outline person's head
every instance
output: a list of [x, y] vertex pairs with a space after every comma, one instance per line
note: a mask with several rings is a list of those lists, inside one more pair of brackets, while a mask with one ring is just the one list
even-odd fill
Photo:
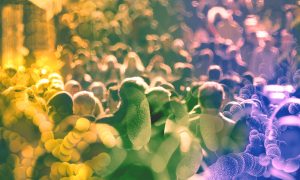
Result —
[[209, 62], [212, 60], [213, 56], [213, 52], [208, 48], [201, 50], [199, 54], [201, 58], [202, 59], [206, 61], [210, 61]]
[[[66, 47], [65, 46], [60, 54], [60, 59], [64, 61], [65, 62], [66, 62], [70, 63], [72, 60], [74, 55], [73, 54], [72, 50]], [[68, 65], [70, 64], [65, 64]]]
[[66, 83], [64, 87], [65, 91], [69, 92], [72, 96], [76, 93], [80, 91], [81, 91], [82, 88], [81, 87], [80, 83], [74, 80], [70, 80], [67, 82]]
[[277, 84], [280, 85], [284, 85], [282, 86], [287, 85], [289, 84], [289, 81], [288, 77], [284, 76], [280, 77], [277, 79]]
[[179, 52], [177, 51], [184, 49], [184, 43], [182, 39], [175, 39], [172, 44], [172, 48], [175, 52]]
[[97, 81], [99, 82], [93, 82], [89, 87], [89, 91], [93, 92], [93, 93], [100, 101], [104, 99], [106, 94], [106, 89], [105, 85], [101, 82]]
[[111, 113], [116, 111], [120, 101], [119, 90], [119, 86], [117, 85], [112, 85], [107, 87], [107, 106], [109, 110]]
[[109, 49], [110, 52], [114, 52], [112, 53], [119, 59], [123, 59], [124, 55], [125, 57], [126, 55], [127, 54], [129, 49], [127, 45], [126, 44], [121, 42], [117, 42], [116, 44], [112, 45]]
[[187, 66], [182, 69], [182, 78], [191, 78], [193, 74], [193, 66], [191, 65], [192, 66]]
[[151, 118], [151, 122], [154, 123], [158, 121], [164, 121], [169, 117], [169, 113], [167, 107], [168, 107], [168, 103], [170, 100], [171, 92], [162, 87], [156, 87], [149, 89], [146, 93], [146, 95], [149, 103]]
[[17, 70], [15, 68], [11, 67], [5, 69], [5, 73], [10, 77], [13, 77], [17, 72]]
[[145, 90], [149, 89], [148, 88], [148, 86], [141, 77], [133, 77], [131, 78], [127, 78], [123, 80], [120, 87], [119, 94], [123, 101], [123, 102], [127, 101], [126, 102], [134, 103], [138, 102], [145, 97]]
[[257, 36], [256, 32], [250, 32], [252, 33], [248, 33], [246, 37], [247, 39], [248, 40], [254, 44], [255, 44], [257, 40]]
[[187, 63], [183, 63], [179, 62], [175, 64], [174, 67], [175, 72], [179, 74], [178, 75], [182, 78], [181, 79], [191, 78], [192, 77], [194, 68], [192, 64]]
[[256, 31], [252, 31], [254, 32], [248, 30], [250, 32], [245, 32], [247, 31], [248, 27], [247, 26], [244, 32], [244, 36], [243, 41], [241, 45], [245, 45], [247, 44], [251, 46], [256, 46], [258, 45], [258, 41], [256, 33]]
[[62, 91], [63, 92], [59, 92], [51, 97], [48, 102], [47, 104], [48, 108], [48, 114], [49, 116], [55, 124], [57, 124], [67, 117], [73, 114], [73, 109], [72, 111], [73, 106], [73, 102], [70, 94], [66, 92]]
[[[223, 53], [225, 53], [229, 46], [231, 46], [233, 44], [231, 40], [227, 39], [226, 40], [222, 39], [221, 39], [217, 41], [215, 45], [216, 47], [214, 48], [218, 51], [215, 52], [219, 54], [219, 55], [223, 55]], [[219, 53], [222, 52], [222, 54]]]
[[77, 51], [75, 55], [75, 58], [78, 59], [80, 59], [84, 61], [85, 63], [89, 58], [90, 60], [90, 55], [89, 51], [88, 51], [85, 49], [81, 49], [77, 50]]
[[83, 76], [85, 73], [84, 66], [82, 60], [76, 60], [72, 65], [72, 67], [73, 75], [78, 76]]
[[208, 77], [209, 81], [219, 81], [221, 79], [222, 73], [223, 73], [221, 68], [219, 67], [221, 66], [215, 65], [211, 65], [208, 70]]
[[296, 87], [300, 87], [300, 69], [298, 69], [293, 75], [293, 83], [294, 83]]
[[253, 84], [254, 80], [254, 75], [250, 72], [245, 72], [242, 76], [242, 82], [244, 85], [249, 84]]
[[140, 71], [144, 71], [144, 66], [140, 58], [137, 53], [133, 52], [129, 52], [125, 58], [124, 61], [124, 67], [125, 69], [132, 68], [136, 69]]
[[103, 44], [99, 41], [96, 41], [94, 42], [92, 47], [96, 55], [96, 56], [101, 57], [103, 54], [103, 50], [104, 52], [103, 48]]
[[44, 95], [43, 98], [47, 101], [57, 93], [63, 91], [64, 89], [64, 84], [62, 80], [60, 79], [63, 78], [59, 75], [55, 73], [50, 75], [49, 74], [48, 80], [49, 78], [49, 83], [46, 89], [46, 90], [43, 95]]
[[217, 23], [223, 20], [222, 15], [220, 13], [216, 13], [214, 23]]
[[163, 110], [162, 108], [164, 104], [170, 101], [170, 99], [171, 93], [169, 91], [162, 87], [153, 87], [155, 88], [150, 88], [146, 93], [147, 98], [150, 106], [150, 109], [154, 111], [152, 112], [155, 113], [159, 111], [159, 110]]
[[270, 36], [266, 38], [265, 41], [265, 49], [269, 49], [268, 50], [273, 47], [274, 43], [272, 37], [271, 38]]
[[231, 58], [235, 58], [239, 52], [238, 53], [238, 48], [236, 46], [232, 45], [233, 46], [229, 46], [227, 50], [226, 49], [227, 55]]
[[167, 83], [166, 79], [160, 76], [156, 76], [158, 77], [153, 78], [150, 84], [151, 87], [155, 87], [160, 86], [162, 85], [160, 84]]
[[117, 58], [113, 55], [108, 55], [104, 57], [105, 68], [107, 69], [114, 68], [115, 68], [118, 63], [118, 62]]
[[262, 92], [262, 91], [265, 85], [266, 87], [267, 83], [267, 80], [265, 78], [261, 77], [255, 77], [254, 80], [253, 85], [255, 86], [256, 90]]
[[224, 78], [219, 81], [219, 82], [221, 85], [225, 85], [231, 92], [234, 92], [234, 88], [238, 85], [238, 83], [235, 79], [231, 78]]
[[93, 116], [94, 114], [95, 109], [96, 105], [96, 101], [94, 95], [90, 92], [86, 91], [82, 91], [75, 94], [74, 93], [73, 99], [74, 105], [73, 110], [75, 115], [84, 116]]
[[223, 87], [218, 83], [214, 82], [205, 82], [199, 89], [199, 103], [201, 107], [205, 109], [207, 108], [218, 109], [221, 107], [224, 95]]
[[160, 40], [163, 48], [166, 49], [167, 49], [171, 48], [172, 44], [172, 36], [168, 33], [164, 33], [166, 34], [161, 35]]
[[56, 73], [52, 73], [48, 75], [48, 78], [50, 82], [55, 81], [53, 80], [58, 80], [62, 82], [63, 80], [62, 76], [60, 74]]
[[160, 55], [156, 55], [151, 59], [149, 65], [150, 63], [152, 67], [158, 67], [162, 64], [164, 63], [164, 58]]
[[210, 49], [206, 48], [200, 51], [195, 52], [193, 56], [193, 60], [195, 64], [204, 64], [208, 66], [210, 64], [211, 64], [213, 57], [213, 53]]
[[85, 65], [86, 71], [89, 73], [97, 73], [99, 71], [97, 62], [93, 60], [89, 60], [91, 61], [87, 61]]
[[232, 89], [228, 85], [220, 83], [222, 85], [224, 92], [224, 97], [223, 104], [225, 104], [233, 100], [234, 100], [234, 94]]
[[295, 41], [293, 36], [286, 30], [282, 30], [284, 31], [281, 31], [281, 49], [284, 50], [291, 50], [288, 48], [290, 48], [294, 45]]
[[48, 79], [44, 78], [42, 79], [41, 79], [37, 82], [35, 86], [36, 94], [40, 95], [42, 97], [47, 90], [48, 86], [49, 88], [50, 82]]

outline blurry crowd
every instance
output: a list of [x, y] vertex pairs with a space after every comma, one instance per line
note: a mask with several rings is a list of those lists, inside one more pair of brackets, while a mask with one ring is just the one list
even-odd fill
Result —
[[[300, 12], [297, 2], [276, 0], [211, 0], [207, 1], [129, 0], [109, 1], [85, 0], [87, 1], [69, 1], [62, 11], [55, 19], [57, 26], [57, 55], [64, 64], [59, 72], [37, 67], [32, 61], [25, 67], [0, 69], [0, 179], [167, 179], [209, 178], [214, 179], [299, 178], [300, 128], [293, 120], [299, 120], [300, 109], [297, 100], [291, 101], [282, 107], [274, 117], [278, 103], [291, 97], [300, 98], [300, 65], [297, 55], [297, 50], [295, 20]], [[287, 116], [292, 119], [289, 124], [279, 120]]]

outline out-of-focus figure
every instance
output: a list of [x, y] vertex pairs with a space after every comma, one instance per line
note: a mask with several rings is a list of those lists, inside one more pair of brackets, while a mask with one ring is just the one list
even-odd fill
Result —
[[229, 138], [229, 134], [234, 124], [233, 121], [219, 114], [219, 111], [222, 104], [222, 100], [224, 95], [223, 89], [221, 85], [215, 82], [205, 82], [199, 89], [199, 103], [201, 111], [202, 113], [190, 120], [190, 128], [193, 133], [195, 137], [199, 138], [202, 148], [206, 151], [208, 157], [204, 158], [205, 162], [208, 164], [215, 162], [218, 156], [225, 152], [226, 148], [226, 145], [230, 139]]
[[123, 65], [124, 71], [123, 69], [124, 78], [132, 77], [137, 76], [141, 76], [145, 69], [143, 64], [139, 56], [134, 52], [129, 52], [125, 58], [124, 61]]
[[274, 70], [275, 65], [278, 61], [279, 53], [278, 49], [273, 45], [273, 40], [271, 37], [267, 37], [265, 40], [264, 46], [257, 47], [253, 54], [252, 60], [250, 64], [250, 70], [257, 76], [262, 76], [268, 80], [272, 80], [273, 77], [274, 79]]

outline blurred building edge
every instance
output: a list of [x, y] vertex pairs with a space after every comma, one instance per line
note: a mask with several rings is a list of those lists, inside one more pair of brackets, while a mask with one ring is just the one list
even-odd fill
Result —
[[22, 49], [23, 45], [23, 39], [22, 14], [23, 12], [22, 5], [16, 4], [12, 4], [14, 5], [7, 5], [0, 9], [3, 11], [1, 12], [2, 16], [1, 20], [2, 34], [1, 38], [2, 42], [2, 48], [1, 46], [2, 56], [2, 65], [6, 68], [18, 65], [22, 65], [23, 63], [23, 57], [20, 51]]
[[63, 0], [27, 0], [32, 3], [36, 6], [46, 11], [46, 20], [48, 20], [52, 19], [53, 16], [58, 13], [62, 10], [62, 6]]
[[17, 68], [22, 65], [29, 66], [34, 63], [35, 59], [40, 59], [40, 57], [51, 57], [51, 54], [54, 54], [56, 37], [55, 32], [55, 27], [53, 19], [53, 16], [61, 11], [62, 7], [62, 0], [1, 0], [0, 5], [0, 25], [0, 57], [1, 63], [3, 68], [12, 67]]
[[300, 7], [298, 7], [295, 12], [296, 12], [296, 17], [292, 24], [292, 32], [294, 36], [296, 39], [297, 47], [296, 45], [297, 55], [298, 53], [297, 59], [296, 66], [297, 64], [297, 69], [299, 69], [300, 67]]

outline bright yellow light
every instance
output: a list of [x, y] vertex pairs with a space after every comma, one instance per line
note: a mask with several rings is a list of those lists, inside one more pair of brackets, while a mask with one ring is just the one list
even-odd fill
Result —
[[23, 29], [22, 25], [23, 17], [23, 10], [21, 5], [9, 5], [2, 8], [2, 18], [0, 23], [2, 27], [2, 43], [2, 53], [3, 51], [2, 58], [2, 64], [4, 68], [19, 67], [17, 66], [23, 65], [23, 56], [21, 51], [23, 46]]
[[42, 75], [46, 75], [47, 74], [47, 70], [43, 68], [42, 70], [41, 68], [41, 73]]

